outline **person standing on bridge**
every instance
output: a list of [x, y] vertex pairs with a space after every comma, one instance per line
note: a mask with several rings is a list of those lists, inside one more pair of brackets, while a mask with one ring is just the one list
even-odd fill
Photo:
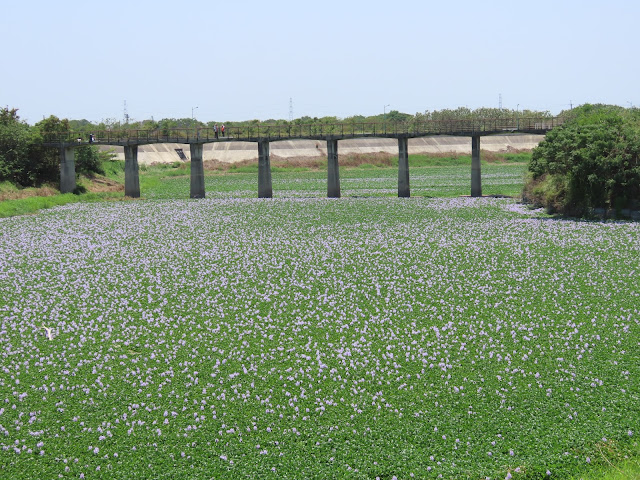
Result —
[[223, 138], [225, 135], [225, 127], [223, 123], [221, 126], [221, 134]]
[[216, 125], [214, 125], [214, 130], [215, 138], [217, 139], [219, 138], [218, 131], [218, 126]]

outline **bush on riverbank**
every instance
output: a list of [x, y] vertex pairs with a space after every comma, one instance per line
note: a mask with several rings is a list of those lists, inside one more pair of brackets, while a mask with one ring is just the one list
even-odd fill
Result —
[[545, 207], [548, 211], [577, 216], [588, 215], [600, 209], [618, 212], [627, 208], [637, 208], [640, 197], [640, 110], [606, 105], [585, 105], [568, 112], [566, 124], [551, 131], [533, 152], [529, 168], [529, 175], [524, 187], [523, 200]]

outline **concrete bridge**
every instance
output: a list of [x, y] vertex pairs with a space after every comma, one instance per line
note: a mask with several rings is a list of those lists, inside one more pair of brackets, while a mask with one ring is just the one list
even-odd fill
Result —
[[73, 132], [44, 134], [44, 146], [59, 147], [61, 154], [60, 179], [60, 190], [64, 193], [72, 192], [76, 187], [74, 148], [90, 144], [124, 146], [125, 166], [125, 196], [140, 197], [138, 146], [157, 143], [180, 143], [190, 145], [191, 171], [190, 198], [205, 198], [203, 147], [204, 143], [225, 142], [257, 142], [259, 167], [258, 178], [258, 198], [269, 198], [273, 197], [270, 160], [270, 143], [284, 140], [305, 139], [326, 141], [328, 166], [327, 177], [327, 197], [340, 198], [340, 186], [338, 152], [338, 142], [343, 139], [373, 137], [398, 139], [398, 197], [410, 197], [408, 154], [408, 139], [413, 138], [440, 135], [472, 137], [471, 196], [476, 197], [482, 196], [480, 158], [481, 137], [489, 135], [522, 134], [544, 134], [562, 123], [562, 118], [507, 118], [486, 120], [431, 121], [416, 123], [381, 123], [357, 124], [353, 123], [310, 125], [247, 126], [227, 128], [224, 133], [208, 128], [149, 130], [124, 130], [97, 132], [89, 136], [85, 133], [78, 134]]

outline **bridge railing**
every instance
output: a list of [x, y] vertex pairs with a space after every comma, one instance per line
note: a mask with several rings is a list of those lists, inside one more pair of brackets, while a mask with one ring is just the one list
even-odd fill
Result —
[[[256, 141], [260, 139], [270, 140], [304, 138], [320, 139], [333, 136], [344, 138], [355, 137], [395, 137], [399, 135], [415, 136], [426, 135], [467, 135], [524, 131], [543, 133], [561, 124], [563, 118], [536, 118], [513, 117], [509, 118], [476, 120], [432, 120], [420, 122], [413, 121], [401, 123], [389, 122], [377, 123], [301, 124], [271, 125], [251, 125], [226, 127], [224, 134], [209, 127], [148, 130], [110, 130], [94, 132], [92, 141], [101, 144], [115, 144], [184, 143], [211, 142], [217, 140], [237, 140]], [[90, 143], [89, 134], [84, 132], [43, 133], [44, 144]]]

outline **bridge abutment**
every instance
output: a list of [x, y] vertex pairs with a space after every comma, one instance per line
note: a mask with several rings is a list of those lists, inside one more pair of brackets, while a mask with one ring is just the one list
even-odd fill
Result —
[[60, 157], [61, 161], [60, 166], [60, 193], [72, 193], [76, 188], [75, 156], [74, 147], [62, 147], [60, 150]]
[[329, 198], [340, 198], [341, 195], [340, 190], [339, 167], [338, 160], [338, 139], [327, 139], [327, 153], [328, 165], [327, 188], [327, 194]]
[[472, 155], [471, 178], [471, 197], [482, 197], [481, 176], [480, 149], [480, 141], [481, 137], [476, 135], [477, 136], [472, 136]]
[[133, 198], [140, 198], [139, 168], [138, 159], [138, 146], [136, 145], [124, 147], [125, 165], [125, 196]]
[[190, 146], [191, 166], [190, 187], [190, 198], [205, 198], [204, 166], [203, 165], [203, 143], [192, 143]]
[[398, 144], [399, 153], [398, 162], [398, 197], [402, 197], [406, 198], [410, 197], [409, 171], [408, 156], [408, 137], [398, 137]]
[[272, 189], [272, 182], [270, 160], [270, 152], [269, 141], [263, 140], [258, 142], [258, 198], [272, 198], [273, 194]]

